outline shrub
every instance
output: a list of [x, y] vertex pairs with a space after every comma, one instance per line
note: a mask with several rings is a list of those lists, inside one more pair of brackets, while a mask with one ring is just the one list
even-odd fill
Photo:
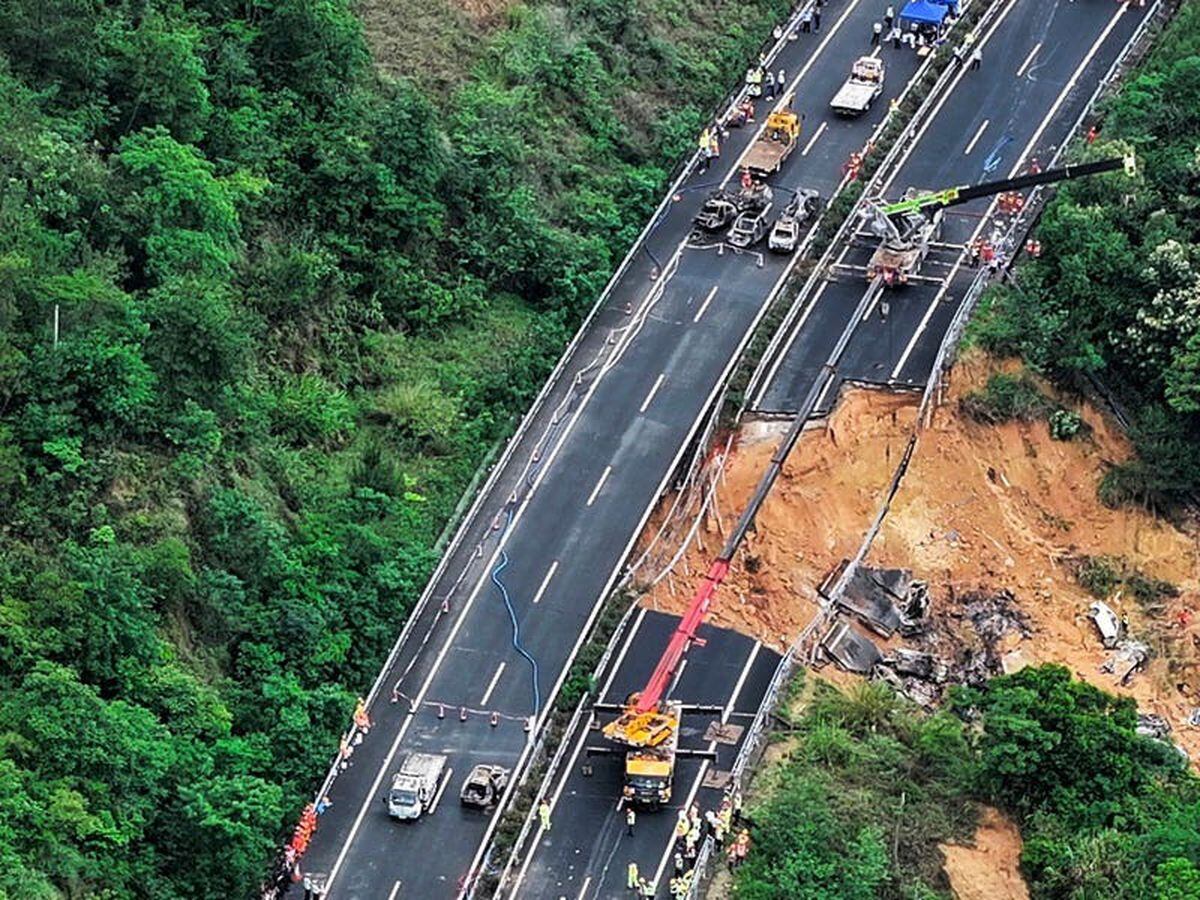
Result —
[[984, 389], [970, 392], [960, 400], [962, 412], [977, 421], [990, 424], [996, 424], [1014, 420], [1030, 421], [1044, 415], [1048, 410], [1050, 403], [1030, 377], [1023, 373], [1015, 376], [1004, 373], [991, 375]]

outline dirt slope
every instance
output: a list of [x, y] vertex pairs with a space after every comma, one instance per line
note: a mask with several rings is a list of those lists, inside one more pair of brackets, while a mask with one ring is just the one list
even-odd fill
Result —
[[940, 847], [945, 858], [944, 868], [949, 879], [953, 895], [959, 900], [1028, 900], [1029, 894], [1019, 870], [1019, 865], [1022, 843], [1019, 831], [1015, 824], [994, 808], [986, 808], [975, 835], [972, 846], [944, 845]]
[[[851, 391], [826, 423], [805, 433], [789, 461], [709, 615], [712, 622], [754, 633], [775, 647], [785, 646], [816, 611], [816, 585], [838, 560], [856, 553], [864, 531], [875, 514], [914, 420], [913, 396], [865, 389]], [[784, 426], [760, 423], [745, 430], [730, 455], [715, 506], [721, 515], [721, 528], [712, 516], [705, 522], [704, 549], [694, 545], [669, 581], [664, 581], [645, 598], [648, 605], [676, 612], [683, 610], [709, 563], [768, 464]]]
[[[970, 591], [1010, 590], [1034, 629], [1029, 639], [1005, 647], [1009, 665], [1058, 661], [1097, 686], [1136, 697], [1143, 709], [1164, 715], [1193, 759], [1200, 759], [1200, 729], [1185, 725], [1188, 712], [1200, 704], [1200, 622], [1180, 626], [1177, 617], [1184, 609], [1200, 613], [1200, 550], [1194, 529], [1183, 530], [1137, 509], [1110, 510], [1097, 501], [1095, 487], [1106, 466], [1129, 457], [1130, 447], [1114, 425], [1089, 405], [1078, 409], [1093, 431], [1088, 438], [1069, 442], [1052, 441], [1044, 422], [980, 425], [958, 413], [958, 399], [984, 382], [998, 364], [974, 356], [956, 368], [948, 394], [926, 430], [868, 561], [875, 565], [906, 567], [930, 584], [939, 627], [956, 628], [957, 598]], [[875, 513], [912, 426], [916, 397], [863, 389], [848, 391], [827, 425], [807, 432], [791, 456], [782, 479], [759, 517], [757, 530], [714, 605], [713, 621], [743, 629], [779, 646], [785, 635], [794, 635], [814, 613], [815, 585], [836, 561], [852, 555]], [[1075, 580], [1073, 561], [1082, 555], [1118, 555], [1148, 575], [1177, 584], [1181, 592], [1160, 615], [1148, 616], [1131, 600], [1117, 595], [1108, 601], [1129, 619], [1132, 636], [1149, 644], [1155, 655], [1147, 670], [1122, 687], [1098, 668], [1107, 656], [1084, 613], [1093, 599]], [[727, 524], [749, 496], [776, 443], [761, 425], [748, 429], [728, 463], [717, 506]], [[665, 581], [646, 600], [673, 611], [683, 608], [719, 537], [710, 521], [707, 553], [694, 547], [687, 557], [693, 577], [676, 568], [672, 592]]]

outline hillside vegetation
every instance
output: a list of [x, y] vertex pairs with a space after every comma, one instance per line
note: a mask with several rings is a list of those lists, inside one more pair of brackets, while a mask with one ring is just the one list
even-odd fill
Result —
[[860, 683], [845, 695], [820, 682], [807, 693], [779, 764], [767, 770], [763, 799], [751, 803], [753, 846], [746, 863], [735, 872], [734, 896], [756, 900], [927, 900], [947, 896], [938, 844], [970, 837], [979, 802], [999, 807], [1018, 821], [1025, 842], [1020, 862], [1033, 897], [1081, 900], [1194, 900], [1200, 896], [1200, 784], [1171, 746], [1136, 734], [1136, 704], [1071, 679], [1067, 668], [1047, 666], [993, 679], [984, 690], [957, 690], [946, 711], [926, 716], [881, 684]]
[[[0, 826], [0, 896], [32, 900], [69, 897], [232, 898], [252, 894], [279, 839], [321, 777], [358, 692], [364, 691], [434, 565], [433, 545], [475, 468], [520, 413], [654, 204], [671, 166], [787, 4], [597, 0], [512, 7], [478, 34], [450, 78], [409, 80], [379, 76], [348, 0], [148, 0], [0, 0]], [[416, 43], [431, 69], [445, 66], [444, 47]]]
[[993, 291], [975, 329], [977, 338], [993, 352], [1022, 355], [1031, 365], [1067, 381], [1094, 375], [1133, 411], [1133, 436], [1140, 459], [1109, 471], [1100, 488], [1107, 503], [1136, 501], [1169, 508], [1195, 495], [1200, 487], [1200, 199], [1200, 6], [1186, 2], [1145, 63], [1107, 106], [1100, 138], [1089, 154], [1102, 157], [1131, 148], [1137, 153], [1140, 177], [1133, 194], [1122, 193], [1117, 179], [1081, 179], [1062, 186], [1038, 226], [1044, 255], [1018, 267], [1016, 285]]

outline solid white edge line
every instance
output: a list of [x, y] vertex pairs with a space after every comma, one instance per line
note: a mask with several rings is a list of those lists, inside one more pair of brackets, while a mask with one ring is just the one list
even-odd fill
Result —
[[[810, 56], [807, 62], [790, 82], [786, 90], [780, 91], [779, 100], [772, 109], [782, 108], [786, 102], [789, 95], [793, 94], [805, 76], [823, 52], [827, 45], [861, 0], [852, 0], [840, 18], [831, 27], [827, 32], [825, 37]], [[756, 131], [754, 136], [737, 159], [730, 172], [718, 187], [724, 189], [740, 168], [742, 160], [748, 154], [754, 143], [765, 130], [767, 118], [764, 114], [762, 124]]]
[[[720, 719], [721, 723], [725, 724], [732, 712], [754, 662], [762, 646], [761, 642], [756, 640], [749, 654]], [[705, 759], [699, 770], [690, 790], [688, 797], [682, 808], [689, 809], [692, 804], [710, 765], [710, 761]], [[653, 884], [657, 886], [662, 878], [666, 866], [670, 858], [673, 847], [673, 840], [669, 840], [656, 870]], [[717, 741], [711, 741], [707, 749], [711, 751], [716, 747]]]
[[713, 298], [719, 289], [719, 284], [714, 284], [708, 293], [705, 299], [693, 318], [693, 323], [698, 323], [704, 314]]
[[[1014, 177], [1023, 165], [1066, 98], [1073, 90], [1079, 79], [1128, 8], [1127, 4], [1121, 2], [1115, 14], [1057, 97], [1049, 112], [1044, 116], [1040, 126], [1016, 160], [1007, 177]], [[894, 380], [901, 371], [938, 304], [945, 295], [961, 267], [964, 254], [960, 252], [945, 282], [939, 290], [893, 371], [891, 376]], [[980, 218], [979, 223], [965, 245], [969, 247], [983, 230], [997, 201], [993, 199], [989, 205], [988, 211]]]
[[[602, 703], [647, 613], [647, 609], [642, 607], [628, 633], [621, 650], [611, 666], [606, 681], [596, 696]], [[580, 735], [567, 766], [562, 769], [560, 780], [548, 802], [552, 813], [556, 806], [562, 791], [588, 738], [591, 720], [590, 716], [584, 722]], [[532, 842], [532, 849], [528, 852], [513, 884], [512, 890], [509, 896], [516, 897], [530, 864], [536, 855], [536, 849], [541, 840], [543, 829], [539, 823]]]
[[449, 768], [444, 776], [441, 784], [430, 806], [427, 814], [431, 815], [435, 812], [438, 805], [453, 776], [453, 768]]
[[[494, 550], [488, 564], [478, 580], [420, 689], [414, 698], [414, 704], [420, 705], [461, 627], [465, 622], [467, 615], [488, 579], [488, 575], [503, 549], [508, 535], [512, 533], [537, 489], [560, 451], [578, 419], [603, 379], [603, 372], [594, 381], [546, 460], [502, 539]], [[372, 808], [372, 799], [377, 793], [381, 783], [414, 717], [409, 715], [399, 730], [376, 776], [368, 793], [364, 798], [351, 829], [338, 853], [326, 883], [328, 893], [332, 893], [332, 886], [368, 810]], [[787, 93], [793, 91], [821, 55], [829, 42], [861, 0], [853, 0], [844, 13], [827, 33], [825, 38], [812, 54], [806, 64], [792, 81], [780, 102], [786, 99]], [[730, 361], [717, 384], [710, 393], [709, 402], [715, 397], [741, 353], [765, 311], [765, 303], [760, 309], [734, 356]], [[473, 870], [493, 830], [498, 817], [494, 817], [468, 871]], [[607, 586], [591, 613], [588, 625], [575, 644], [577, 650], [596, 615], [607, 591]], [[546, 713], [544, 709], [519, 760], [523, 762], [533, 744], [532, 736], [537, 733]], [[671, 259], [663, 268], [664, 273], [682, 253], [688, 243], [686, 237], [677, 247]], [[736, 172], [741, 161], [749, 151], [752, 141], [739, 156], [722, 186], [726, 185]], [[665, 284], [665, 279], [655, 283], [646, 294], [647, 299], [657, 290], [661, 291]], [[786, 269], [767, 297], [774, 296], [779, 284], [790, 272]], [[693, 424], [693, 432], [704, 415], [702, 411]], [[653, 508], [649, 506], [646, 511], [640, 531]], [[559, 685], [565, 677], [569, 663], [560, 674]], [[678, 457], [686, 450], [686, 440], [679, 450]], [[614, 577], [610, 579], [610, 586], [618, 570], [619, 566], [614, 569]], [[556, 696], [557, 685], [549, 696]], [[669, 472], [663, 482], [663, 487], [670, 476]], [[636, 533], [629, 546], [636, 542]], [[514, 778], [508, 792], [516, 783]], [[759, 133], [765, 128], [765, 119]]]
[[577, 896], [577, 900], [583, 900], [587, 890], [590, 885], [591, 880], [591, 876], [589, 874], [585, 879], [580, 890], [579, 894]]
[[801, 153], [801, 157], [806, 157], [819, 138], [824, 133], [828, 126], [828, 121], [822, 121], [820, 125], [806, 144]]
[[990, 123], [990, 119], [985, 119], [964, 150], [963, 155], [969, 155], [973, 150]]
[[[509, 539], [564, 446], [579, 419], [603, 381], [609, 367], [604, 367], [593, 381], [544, 461], [526, 495], [490, 556], [413, 700], [413, 706], [418, 707], [422, 703], [476, 600], [480, 595]], [[326, 883], [328, 893], [332, 895], [332, 886], [369, 809], [373, 808], [372, 799], [377, 793], [403, 738], [415, 717], [409, 714], [401, 726], [368, 793], [364, 798], [354, 822], [336, 858]], [[663, 278], [656, 282], [644, 295], [643, 306], [656, 304], [661, 297], [668, 279]], [[577, 640], [573, 653], [577, 651], [601, 606], [599, 599], [590, 614], [587, 627]], [[686, 247], [686, 240], [681, 242], [663, 270], [668, 271]], [[523, 763], [533, 745], [533, 738], [537, 731], [536, 727], [530, 734], [518, 763]], [[485, 835], [485, 843], [498, 818], [494, 816]], [[559, 686], [565, 677], [569, 664], [560, 673]], [[720, 385], [714, 390], [703, 408], [707, 408]], [[687, 440], [678, 451], [677, 458], [686, 450]], [[700, 413], [692, 427], [693, 432], [704, 413]], [[480, 855], [479, 850], [468, 872], [473, 868]], [[659, 493], [670, 477], [669, 473], [664, 478]], [[515, 778], [507, 790], [511, 793]], [[648, 507], [645, 519], [653, 508]], [[549, 696], [557, 693], [557, 687]], [[627, 346], [618, 351], [622, 354]], [[519, 764], [513, 771], [519, 771]]]
[[483, 696], [480, 701], [480, 707], [486, 707], [497, 684], [506, 666], [506, 662], [502, 661], [499, 665], [488, 685]]
[[611, 464], [606, 466], [595, 485], [585, 504], [588, 508], [592, 506], [613, 468]]
[[639, 413], [644, 414], [651, 403], [662, 384], [665, 378], [665, 373], [660, 373], [639, 408]]
[[559, 560], [554, 560], [550, 566], [539, 587], [532, 600], [532, 605], [539, 604], [547, 589], [549, 584], [559, 565]]
[[388, 900], [394, 900], [397, 896], [401, 886], [401, 881], [397, 880], [394, 884], [392, 889], [388, 896]]

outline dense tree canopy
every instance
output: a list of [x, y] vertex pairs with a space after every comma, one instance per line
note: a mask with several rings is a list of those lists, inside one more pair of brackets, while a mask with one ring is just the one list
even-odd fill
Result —
[[[357, 694], [366, 687], [433, 566], [435, 541], [474, 470], [524, 406], [645, 218], [688, 138], [785, 9], [782, 0], [749, 3], [539, 2], [509, 10], [453, 87], [378, 75], [349, 0], [0, 0], [0, 818], [0, 897], [231, 898], [252, 894], [283, 834], [322, 775]], [[685, 51], [670, 36], [682, 27], [704, 28], [712, 40]]]
[[1020, 864], [1035, 900], [1195, 900], [1200, 882], [1200, 784], [1173, 746], [1137, 734], [1134, 703], [1073, 680], [1063, 667], [1044, 666], [993, 679], [984, 689], [956, 691], [948, 712], [927, 716], [880, 685], [861, 685], [845, 696], [820, 683], [803, 699], [803, 712], [789, 736], [786, 756], [755, 785], [766, 798], [751, 805], [753, 846], [747, 862], [735, 873], [736, 896], [749, 898], [819, 898], [831, 900], [945, 897], [939, 843], [969, 839], [978, 802], [997, 806], [1017, 820], [1025, 842]]

